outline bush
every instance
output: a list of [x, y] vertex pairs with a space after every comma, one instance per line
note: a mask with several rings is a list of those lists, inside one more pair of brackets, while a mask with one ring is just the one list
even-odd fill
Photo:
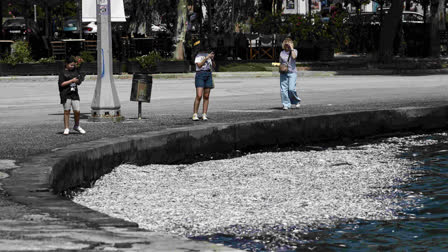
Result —
[[82, 58], [84, 62], [93, 62], [95, 61], [95, 57], [92, 52], [87, 51], [83, 51], [80, 53], [80, 57]]
[[43, 58], [39, 59], [36, 63], [46, 64], [51, 63], [55, 63], [56, 61], [55, 56], [54, 56], [47, 58]]
[[146, 71], [150, 71], [154, 69], [155, 66], [156, 68], [157, 63], [162, 60], [162, 58], [159, 52], [155, 51], [153, 51], [148, 54], [137, 57], [136, 56], [136, 61], [138, 62], [142, 69]]
[[23, 41], [18, 41], [12, 44], [12, 51], [11, 55], [8, 56], [0, 61], [2, 63], [10, 64], [11, 65], [15, 66], [16, 64], [23, 63], [29, 63], [33, 62], [32, 58], [31, 57], [31, 52], [28, 43]]

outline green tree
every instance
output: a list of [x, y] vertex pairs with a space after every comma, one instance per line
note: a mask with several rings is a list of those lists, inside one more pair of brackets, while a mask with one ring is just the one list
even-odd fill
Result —
[[175, 25], [177, 13], [173, 7], [178, 5], [178, 0], [124, 0], [125, 11], [129, 18], [129, 33], [151, 34], [151, 25], [156, 23], [157, 19], [162, 19], [162, 23], [166, 25], [170, 32], [174, 32]]
[[153, 7], [156, 1], [157, 0], [125, 0], [124, 3], [126, 12], [129, 17], [129, 32], [135, 34], [147, 34], [150, 32], [152, 21], [152, 17]]
[[258, 10], [259, 5], [257, 5], [257, 0], [201, 0], [201, 7], [204, 6], [206, 10], [204, 24], [206, 29], [210, 34], [214, 31], [218, 31], [223, 33], [232, 32], [234, 31], [236, 23], [244, 23], [250, 18], [255, 16], [255, 14]]

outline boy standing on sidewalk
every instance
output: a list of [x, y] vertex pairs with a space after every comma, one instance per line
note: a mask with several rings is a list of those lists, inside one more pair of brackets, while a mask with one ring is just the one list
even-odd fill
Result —
[[61, 102], [63, 106], [64, 112], [64, 130], [63, 134], [68, 136], [69, 132], [69, 126], [70, 110], [73, 109], [75, 124], [73, 129], [78, 132], [82, 134], [86, 133], [84, 129], [79, 126], [80, 114], [80, 100], [78, 92], [78, 87], [82, 82], [84, 80], [84, 76], [80, 74], [78, 69], [76, 66], [76, 61], [75, 57], [71, 56], [65, 60], [65, 68], [59, 75], [58, 84]]

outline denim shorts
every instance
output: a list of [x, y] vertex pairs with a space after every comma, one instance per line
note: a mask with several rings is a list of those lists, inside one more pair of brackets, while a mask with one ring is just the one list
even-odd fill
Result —
[[210, 89], [214, 88], [214, 85], [212, 77], [212, 72], [202, 71], [198, 72], [196, 72], [195, 80], [195, 84], [196, 88], [210, 88]]
[[72, 107], [73, 109], [73, 111], [80, 111], [80, 101], [78, 100], [67, 99], [65, 103], [64, 105], [63, 103], [63, 107], [65, 111], [70, 111]]

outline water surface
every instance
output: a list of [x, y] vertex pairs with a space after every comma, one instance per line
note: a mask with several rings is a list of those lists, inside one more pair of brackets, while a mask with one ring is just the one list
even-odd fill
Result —
[[[414, 207], [403, 210], [401, 218], [394, 220], [386, 220], [382, 221], [376, 220], [355, 220], [349, 224], [341, 224], [334, 228], [317, 230], [311, 230], [308, 234], [301, 237], [303, 239], [290, 239], [287, 229], [279, 232], [284, 238], [283, 242], [279, 242], [273, 247], [270, 243], [271, 237], [258, 237], [257, 239], [241, 238], [219, 235], [195, 237], [199, 240], [206, 240], [249, 251], [376, 251], [380, 250], [409, 251], [448, 251], [448, 138], [446, 133], [429, 135], [415, 136], [415, 138], [427, 144], [418, 144], [406, 148], [406, 152], [397, 154], [401, 158], [417, 161], [417, 164], [412, 167], [414, 180], [399, 187], [402, 191], [407, 191], [411, 195], [416, 195], [416, 203]], [[269, 248], [266, 244], [270, 244]]]

